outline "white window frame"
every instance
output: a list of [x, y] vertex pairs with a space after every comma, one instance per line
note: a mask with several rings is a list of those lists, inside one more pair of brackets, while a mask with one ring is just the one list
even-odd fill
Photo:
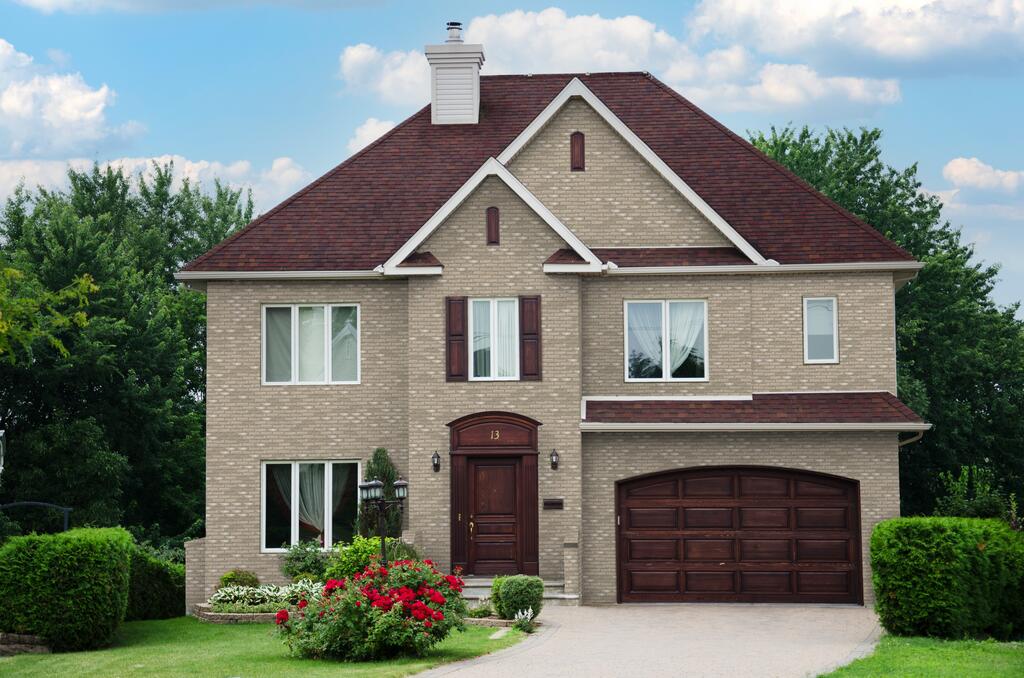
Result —
[[[840, 362], [839, 347], [838, 304], [838, 298], [834, 296], [822, 296], [818, 297], [804, 297], [802, 302], [803, 312], [803, 356], [805, 364], [837, 364]], [[808, 341], [809, 337], [808, 328], [808, 304], [815, 301], [831, 301], [833, 310], [833, 358], [829, 359], [811, 359], [808, 354], [809, 346]]]
[[[357, 459], [312, 459], [310, 460], [266, 460], [261, 462], [260, 475], [260, 553], [286, 553], [287, 549], [266, 547], [266, 470], [268, 465], [291, 465], [291, 505], [290, 544], [294, 545], [298, 542], [299, 530], [299, 464], [327, 464], [325, 471], [325, 498], [332, 496], [333, 486], [333, 475], [330, 464], [356, 464], [357, 490], [356, 494], [357, 506], [357, 516], [361, 501], [358, 485], [362, 480], [362, 461]], [[333, 516], [328, 515], [330, 504], [325, 501], [324, 553], [333, 549]]]
[[[297, 304], [264, 304], [261, 308], [261, 384], [265, 386], [317, 385], [361, 385], [361, 341], [362, 327], [361, 305], [357, 303], [299, 303]], [[319, 307], [324, 309], [325, 318], [324, 357], [324, 381], [298, 381], [298, 309], [310, 307]], [[331, 379], [331, 348], [332, 312], [333, 308], [356, 308], [356, 379], [351, 381], [335, 381]], [[267, 310], [275, 308], [291, 308], [291, 381], [267, 381], [266, 347], [267, 331], [266, 324]]]
[[[520, 381], [520, 318], [519, 299], [515, 297], [480, 297], [468, 299], [469, 306], [468, 325], [469, 331], [468, 372], [470, 381]], [[500, 377], [493, 376], [495, 373], [495, 356], [494, 343], [497, 332], [497, 302], [512, 301], [515, 306], [515, 327], [514, 358], [515, 372], [514, 376]], [[482, 301], [489, 301], [490, 309], [489, 319], [490, 323], [490, 372], [492, 376], [482, 377], [474, 376], [473, 342], [474, 338], [474, 303]]]
[[[631, 383], [694, 382], [692, 383], [706, 382], [710, 381], [710, 369], [708, 307], [708, 300], [704, 299], [628, 299], [623, 301], [623, 347], [624, 381]], [[670, 303], [703, 303], [704, 314], [703, 319], [704, 376], [695, 378], [686, 377], [680, 378], [673, 378], [669, 369], [669, 307]], [[659, 378], [638, 378], [630, 377], [629, 372], [628, 317], [628, 306], [633, 303], [660, 303], [662, 307], [662, 362], [663, 376]]]

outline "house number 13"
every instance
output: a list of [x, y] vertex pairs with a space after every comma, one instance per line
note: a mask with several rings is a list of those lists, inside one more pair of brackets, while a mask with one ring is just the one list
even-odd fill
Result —
[[493, 440], [499, 440], [500, 438], [500, 430], [491, 430], [490, 433], [490, 439]]

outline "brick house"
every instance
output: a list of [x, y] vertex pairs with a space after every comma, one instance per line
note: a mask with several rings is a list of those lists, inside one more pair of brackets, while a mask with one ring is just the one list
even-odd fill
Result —
[[866, 548], [873, 525], [899, 513], [898, 451], [901, 433], [919, 434], [929, 426], [897, 399], [894, 294], [923, 264], [785, 170], [648, 73], [479, 76], [483, 47], [463, 43], [455, 26], [445, 44], [426, 47], [432, 73], [432, 104], [185, 267], [177, 277], [206, 292], [208, 313], [207, 537], [187, 544], [189, 604], [206, 599], [225, 570], [241, 566], [277, 582], [283, 546], [309, 538], [327, 545], [351, 537], [363, 464], [375, 447], [386, 447], [410, 486], [405, 535], [425, 556], [479, 577], [512, 571], [540, 575], [570, 601], [787, 601], [865, 603], [873, 599]]

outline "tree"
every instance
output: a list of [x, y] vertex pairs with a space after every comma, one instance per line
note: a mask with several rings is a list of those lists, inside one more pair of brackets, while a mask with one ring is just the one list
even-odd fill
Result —
[[[364, 471], [364, 481], [377, 479], [383, 482], [383, 495], [386, 500], [394, 500], [394, 491], [393, 484], [398, 478], [398, 473], [385, 448], [376, 448]], [[378, 518], [376, 509], [371, 509], [368, 503], [364, 502], [360, 504], [358, 523], [358, 534], [369, 537], [378, 536]], [[400, 511], [395, 507], [387, 511], [385, 524], [386, 536], [391, 537], [400, 537], [402, 532], [402, 516]]]
[[[12, 364], [19, 360], [19, 353], [28, 353], [22, 359], [31, 359], [30, 351], [39, 339], [43, 339], [64, 357], [69, 353], [58, 336], [59, 331], [75, 326], [81, 327], [86, 324], [86, 315], [82, 308], [86, 306], [89, 294], [98, 290], [87, 274], [74, 279], [68, 286], [55, 292], [41, 289], [17, 269], [0, 267], [0, 359]], [[67, 315], [60, 309], [69, 305], [78, 307]]]
[[1018, 306], [998, 307], [990, 296], [1000, 269], [976, 261], [972, 245], [963, 242], [960, 231], [941, 219], [941, 200], [921, 190], [916, 164], [900, 170], [881, 161], [881, 130], [829, 130], [822, 134], [790, 127], [751, 135], [753, 144], [852, 213], [873, 226], [927, 264], [917, 277], [898, 292], [896, 300], [899, 397], [935, 426], [921, 441], [901, 448], [901, 492], [903, 513], [932, 513], [941, 472], [957, 472], [961, 466], [988, 466], [1000, 477], [1007, 490], [1020, 496], [1024, 485], [1024, 457], [1021, 453], [1024, 425], [1024, 324], [1015, 317]]

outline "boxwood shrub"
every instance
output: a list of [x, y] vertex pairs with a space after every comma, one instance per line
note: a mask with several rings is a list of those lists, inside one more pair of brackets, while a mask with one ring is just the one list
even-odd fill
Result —
[[185, 571], [182, 565], [161, 560], [137, 547], [132, 552], [128, 603], [126, 620], [163, 619], [185, 615]]
[[518, 611], [532, 609], [534, 619], [540, 613], [543, 603], [544, 585], [542, 579], [535, 576], [516, 575], [501, 578], [500, 582], [496, 582], [498, 593], [496, 600], [492, 592], [492, 600], [499, 616], [504, 619], [513, 619]]
[[0, 619], [0, 631], [41, 635], [57, 650], [91, 649], [108, 644], [125, 616], [128, 599], [131, 554], [134, 546], [130, 533], [120, 528], [83, 528], [57, 534], [12, 537], [0, 549], [0, 596], [4, 609]]
[[871, 537], [871, 559], [877, 611], [884, 629], [896, 635], [921, 635], [945, 638], [983, 637], [990, 636], [1001, 639], [1024, 637], [1024, 534], [1014, 531], [1003, 521], [965, 518], [917, 517], [888, 520], [877, 525]]

